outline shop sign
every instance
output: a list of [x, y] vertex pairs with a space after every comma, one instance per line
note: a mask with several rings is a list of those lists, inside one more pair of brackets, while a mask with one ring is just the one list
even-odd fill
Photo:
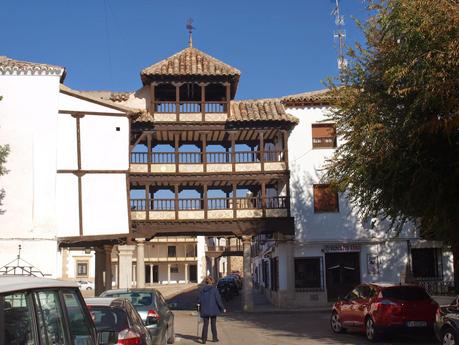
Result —
[[328, 253], [335, 252], [344, 252], [342, 253], [351, 252], [360, 252], [361, 248], [361, 246], [357, 244], [337, 244], [335, 245], [328, 245], [324, 247], [324, 252]]

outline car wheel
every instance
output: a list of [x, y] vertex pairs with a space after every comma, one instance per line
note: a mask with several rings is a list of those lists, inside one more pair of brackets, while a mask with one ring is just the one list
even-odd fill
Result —
[[442, 343], [444, 345], [458, 345], [459, 343], [456, 338], [456, 336], [453, 330], [449, 328], [448, 328], [442, 332], [442, 339], [441, 337]]
[[378, 336], [376, 328], [374, 322], [371, 318], [372, 317], [368, 317], [366, 320], [365, 325], [365, 329], [366, 337], [369, 341], [374, 342], [375, 342], [378, 340]]
[[344, 332], [345, 329], [342, 326], [341, 321], [337, 312], [333, 312], [331, 316], [330, 322], [331, 328], [334, 333], [340, 333]]
[[173, 322], [170, 328], [168, 328], [169, 330], [169, 334], [167, 339], [167, 343], [170, 344], [174, 344], [175, 342], [175, 332]]

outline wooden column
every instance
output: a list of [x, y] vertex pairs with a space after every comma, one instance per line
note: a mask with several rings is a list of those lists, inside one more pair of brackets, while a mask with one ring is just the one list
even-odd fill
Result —
[[148, 173], [152, 172], [151, 171], [152, 153], [152, 135], [153, 134], [149, 133], [147, 135], [147, 155]]
[[202, 122], [205, 122], [205, 113], [206, 115], [205, 106], [205, 101], [206, 103], [205, 97], [206, 83], [201, 83], [199, 84], [201, 87], [201, 108], [202, 118]]
[[228, 82], [224, 83], [224, 84], [226, 87], [226, 96], [227, 114], [228, 118], [230, 114], [230, 107], [231, 95], [231, 91], [230, 86], [232, 85]]
[[264, 131], [259, 131], [259, 150], [261, 167], [261, 171], [264, 172], [264, 163], [265, 159], [264, 154]]
[[150, 85], [150, 114], [154, 116], [155, 110], [156, 109], [155, 104], [156, 99], [155, 98], [155, 93], [156, 83], [153, 83], [153, 81]]
[[175, 219], [178, 220], [179, 210], [179, 194], [178, 189], [179, 189], [177, 184], [174, 185], [175, 201]]
[[145, 204], [146, 220], [149, 220], [150, 201], [150, 184], [147, 184], [145, 187], [145, 191], [146, 195], [145, 200], [146, 206]]
[[207, 156], [206, 152], [207, 140], [207, 133], [203, 133], [205, 134], [201, 134], [201, 143], [202, 147], [201, 151], [202, 157], [203, 171], [206, 172], [207, 172]]
[[289, 169], [288, 162], [288, 131], [285, 130], [281, 133], [283, 133], [283, 145], [284, 157], [284, 161], [286, 165], [286, 169], [288, 170]]
[[289, 217], [291, 216], [290, 201], [291, 196], [290, 195], [290, 186], [288, 177], [285, 183], [286, 183], [286, 200], [287, 216]]
[[175, 172], [178, 173], [179, 171], [179, 141], [180, 137], [178, 133], [175, 133], [174, 136], [174, 140], [175, 158], [175, 167], [176, 165]]
[[174, 83], [173, 85], [175, 86], [176, 90], [176, 121], [179, 122], [180, 118], [180, 88], [181, 84], [179, 83]]
[[266, 215], [266, 185], [264, 181], [261, 184], [261, 190], [262, 208], [262, 214], [264, 218]]
[[232, 172], [235, 172], [236, 170], [236, 160], [235, 137], [235, 133], [233, 132], [230, 133], [231, 147], [231, 158], [232, 168]]
[[236, 219], [237, 217], [237, 209], [236, 204], [237, 200], [236, 199], [236, 194], [237, 186], [234, 182], [232, 185], [232, 200], [233, 214], [233, 218]]
[[203, 193], [204, 211], [204, 219], [208, 219], [208, 187], [206, 183], [203, 186]]

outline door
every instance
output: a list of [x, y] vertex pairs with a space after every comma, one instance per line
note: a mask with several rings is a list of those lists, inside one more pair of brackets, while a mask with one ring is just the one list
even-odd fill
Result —
[[354, 306], [358, 298], [359, 294], [359, 292], [357, 288], [355, 288], [346, 295], [340, 303], [341, 303], [340, 308], [340, 318], [343, 325], [347, 327], [351, 326], [355, 325], [353, 312]]
[[153, 265], [153, 283], [159, 283], [159, 266], [157, 265]]
[[190, 265], [189, 268], [189, 278], [190, 282], [197, 283], [197, 265]]
[[352, 252], [348, 253], [325, 253], [326, 269], [327, 296], [329, 301], [334, 301], [339, 297], [345, 296], [348, 293], [356, 286], [360, 283], [360, 275], [359, 252]]
[[369, 307], [370, 299], [372, 295], [372, 289], [367, 285], [361, 285], [356, 289], [358, 292], [358, 296], [355, 302], [352, 306], [352, 322], [358, 327], [364, 327], [364, 320], [366, 313], [367, 308]]

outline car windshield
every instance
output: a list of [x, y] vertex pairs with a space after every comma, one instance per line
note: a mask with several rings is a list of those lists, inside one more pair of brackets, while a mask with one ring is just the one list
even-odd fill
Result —
[[89, 306], [91, 316], [98, 331], [107, 330], [119, 332], [129, 327], [126, 311], [120, 308], [114, 308], [106, 306]]
[[429, 295], [425, 291], [425, 290], [419, 287], [411, 286], [399, 286], [387, 288], [382, 290], [382, 294], [383, 298], [386, 298], [407, 301], [424, 300], [428, 300], [430, 299]]
[[110, 297], [125, 298], [129, 300], [134, 307], [150, 306], [154, 306], [155, 304], [154, 294], [150, 292], [111, 292], [103, 295], [105, 296], [103, 297]]

